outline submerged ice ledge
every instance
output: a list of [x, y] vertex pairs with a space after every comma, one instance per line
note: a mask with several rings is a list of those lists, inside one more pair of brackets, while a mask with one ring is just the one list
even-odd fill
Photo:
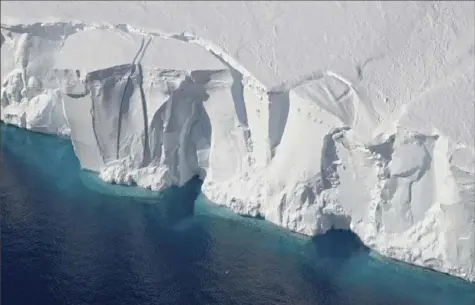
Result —
[[[98, 172], [103, 181], [136, 185], [156, 190], [185, 183], [198, 174], [204, 181], [201, 192], [210, 200], [229, 207], [239, 214], [258, 216], [302, 234], [312, 235], [324, 233], [333, 227], [353, 230], [366, 245], [387, 256], [475, 281], [475, 191], [473, 158], [473, 147], [456, 141], [439, 130], [436, 122], [429, 122], [425, 129], [415, 128], [411, 117], [432, 93], [426, 92], [409, 106], [397, 111], [385, 110], [383, 103], [368, 98], [366, 89], [333, 71], [319, 71], [267, 88], [220, 48], [200, 38], [187, 34], [167, 34], [143, 31], [127, 25], [91, 25], [79, 22], [2, 26], [2, 84], [0, 118], [5, 122], [35, 131], [70, 136], [81, 167]], [[452, 78], [452, 86], [465, 88], [473, 79], [460, 78], [463, 69]], [[473, 64], [473, 58], [468, 63], [468, 70]]]

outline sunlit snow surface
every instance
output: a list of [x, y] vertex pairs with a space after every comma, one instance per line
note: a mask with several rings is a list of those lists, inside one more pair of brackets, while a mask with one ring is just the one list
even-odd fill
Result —
[[294, 234], [260, 220], [238, 217], [227, 209], [211, 205], [201, 199], [193, 204], [200, 182], [194, 180], [181, 189], [171, 189], [159, 194], [134, 188], [104, 184], [79, 171], [79, 165], [69, 141], [1, 125], [2, 137], [2, 159], [0, 170], [1, 230], [2, 304], [14, 305], [35, 304], [253, 304], [320, 304], [341, 304], [470, 305], [475, 301], [475, 285], [448, 276], [381, 258], [361, 246], [356, 237], [348, 233], [334, 232], [314, 238]]

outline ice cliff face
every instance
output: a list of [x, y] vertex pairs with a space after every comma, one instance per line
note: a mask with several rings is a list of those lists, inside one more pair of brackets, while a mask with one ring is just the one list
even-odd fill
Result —
[[[204, 181], [202, 192], [210, 200], [245, 215], [258, 216], [297, 232], [309, 235], [322, 234], [333, 227], [353, 230], [367, 246], [387, 256], [475, 281], [475, 235], [474, 92], [474, 4], [421, 4], [405, 23], [387, 15], [396, 8], [366, 4], [368, 11], [378, 10], [386, 22], [380, 31], [356, 9], [356, 16], [346, 13], [339, 17], [354, 21], [367, 34], [343, 33], [345, 44], [357, 56], [366, 47], [378, 54], [361, 61], [336, 54], [319, 54], [318, 70], [276, 83], [281, 70], [295, 71], [298, 60], [287, 66], [258, 55], [256, 61], [269, 63], [274, 79], [254, 76], [258, 65], [252, 67], [246, 46], [228, 52], [225, 43], [215, 44], [200, 36], [185, 33], [170, 34], [121, 23], [56, 21], [43, 23], [10, 22], [2, 25], [2, 82], [0, 118], [5, 122], [35, 131], [70, 136], [82, 168], [94, 171], [105, 181], [140, 186], [157, 190], [173, 185], [182, 185], [198, 174]], [[322, 21], [320, 32], [327, 47], [336, 44], [327, 34], [332, 25]], [[265, 9], [256, 4], [249, 11], [279, 12], [280, 3]], [[269, 42], [270, 48], [282, 51], [278, 44]], [[227, 9], [217, 7], [216, 11], [226, 15]], [[302, 5], [293, 7], [298, 11], [308, 9]], [[260, 44], [250, 44], [248, 48], [260, 48]], [[237, 59], [243, 53], [242, 65]]]

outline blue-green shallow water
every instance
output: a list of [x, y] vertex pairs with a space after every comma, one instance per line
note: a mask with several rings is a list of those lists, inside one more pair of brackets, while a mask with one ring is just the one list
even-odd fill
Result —
[[194, 181], [182, 189], [171, 189], [161, 194], [134, 188], [103, 184], [91, 173], [81, 171], [69, 141], [1, 125], [2, 137], [2, 160], [0, 168], [1, 235], [1, 304], [37, 305], [74, 304], [187, 304], [291, 304], [350, 304], [361, 305], [384, 304], [475, 305], [475, 285], [441, 274], [380, 258], [361, 246], [357, 238], [349, 233], [335, 231], [324, 236], [310, 238], [294, 234], [263, 221], [237, 216], [225, 209], [195, 198], [199, 190], [199, 181]]

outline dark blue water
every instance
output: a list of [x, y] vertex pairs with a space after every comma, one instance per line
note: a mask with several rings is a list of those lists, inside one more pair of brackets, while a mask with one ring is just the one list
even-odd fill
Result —
[[182, 189], [175, 189], [159, 194], [134, 188], [107, 185], [100, 182], [93, 174], [81, 171], [69, 141], [32, 133], [2, 125], [2, 160], [0, 170], [1, 236], [1, 300], [3, 305], [108, 304], [248, 304], [257, 305], [342, 304], [369, 305], [384, 304], [475, 305], [475, 285], [441, 274], [380, 258], [361, 246], [357, 238], [347, 232], [335, 232], [316, 238], [310, 238], [290, 233], [263, 221], [237, 216], [224, 209], [195, 198], [199, 190], [199, 181], [194, 181]]

